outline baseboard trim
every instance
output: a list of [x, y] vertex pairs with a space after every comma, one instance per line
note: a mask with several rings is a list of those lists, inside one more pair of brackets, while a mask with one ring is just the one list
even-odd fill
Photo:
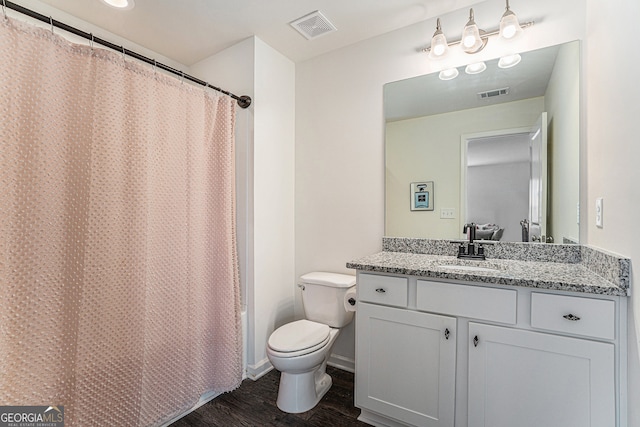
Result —
[[377, 427], [407, 427], [410, 425], [399, 422], [395, 420], [390, 419], [373, 412], [362, 409], [361, 414], [357, 419], [362, 422]]
[[348, 358], [343, 356], [332, 354], [327, 363], [327, 364], [331, 366], [351, 373], [355, 373], [355, 360], [352, 358]]
[[267, 358], [266, 358], [254, 365], [247, 365], [246, 375], [249, 379], [253, 380], [257, 380], [269, 372], [274, 369], [272, 365]]

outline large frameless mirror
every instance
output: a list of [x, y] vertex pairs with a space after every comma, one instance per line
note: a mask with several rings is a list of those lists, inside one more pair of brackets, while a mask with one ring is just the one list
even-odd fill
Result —
[[[385, 121], [386, 126], [385, 159], [386, 168], [385, 235], [393, 237], [417, 237], [443, 239], [463, 238], [462, 225], [473, 222], [479, 225], [478, 236], [489, 240], [570, 243], [578, 243], [580, 104], [580, 53], [579, 41], [521, 53], [521, 62], [507, 69], [499, 66], [498, 59], [487, 62], [485, 71], [470, 75], [460, 66], [457, 79], [443, 80], [435, 73], [386, 84], [384, 88]], [[433, 183], [428, 197], [432, 210], [412, 210], [416, 183]]]

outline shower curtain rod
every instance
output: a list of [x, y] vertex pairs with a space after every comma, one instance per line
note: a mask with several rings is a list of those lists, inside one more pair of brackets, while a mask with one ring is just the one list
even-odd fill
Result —
[[204, 81], [152, 59], [103, 39], [61, 22], [19, 5], [5, 0], [1, 0], [2, 8], [8, 8], [38, 20], [49, 24], [53, 27], [56, 27], [68, 32], [122, 53], [171, 73], [181, 77], [182, 78], [220, 92], [236, 100], [239, 106], [244, 109], [249, 107], [253, 101], [248, 95], [239, 96], [212, 85]]

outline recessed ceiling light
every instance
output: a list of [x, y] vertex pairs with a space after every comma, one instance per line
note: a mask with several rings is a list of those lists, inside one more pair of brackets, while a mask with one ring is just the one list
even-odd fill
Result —
[[133, 8], [135, 4], [133, 0], [102, 0], [102, 2], [112, 7], [122, 10], [129, 10]]

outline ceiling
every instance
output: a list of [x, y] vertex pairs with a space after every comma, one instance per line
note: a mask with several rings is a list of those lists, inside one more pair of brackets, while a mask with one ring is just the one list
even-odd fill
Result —
[[[40, 1], [185, 65], [190, 66], [239, 42], [254, 35], [295, 62], [300, 62], [333, 50], [480, 2], [480, 0], [135, 0], [135, 6], [132, 10], [122, 11], [109, 7], [99, 0], [40, 0]], [[317, 10], [321, 11], [339, 30], [311, 40], [306, 39], [291, 27], [288, 23]], [[29, 8], [23, 0], [12, 0]], [[431, 35], [424, 35], [426, 41]]]

